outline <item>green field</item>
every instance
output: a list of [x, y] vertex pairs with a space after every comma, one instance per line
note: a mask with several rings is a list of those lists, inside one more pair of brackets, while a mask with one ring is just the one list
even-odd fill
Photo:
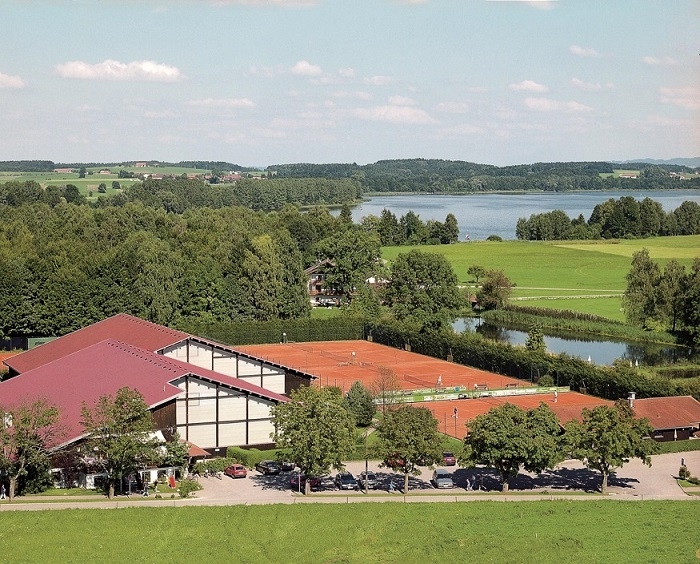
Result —
[[619, 297], [608, 297], [612, 294], [622, 294], [626, 287], [626, 276], [630, 269], [632, 253], [647, 247], [651, 257], [663, 267], [673, 257], [689, 268], [694, 258], [700, 256], [700, 236], [678, 237], [663, 237], [639, 240], [538, 242], [534, 241], [473, 242], [448, 245], [413, 247], [386, 247], [382, 249], [382, 257], [390, 261], [400, 253], [408, 252], [412, 248], [443, 254], [453, 266], [460, 285], [473, 286], [476, 282], [466, 273], [470, 265], [480, 265], [488, 269], [503, 270], [515, 285], [512, 298], [533, 297], [543, 298], [554, 297], [569, 299], [527, 301], [517, 302], [523, 305], [573, 310], [596, 314], [615, 319], [622, 319]]
[[73, 510], [0, 513], [3, 561], [12, 562], [215, 562], [270, 563], [285, 562], [402, 563], [455, 562], [562, 563], [625, 562], [686, 563], [697, 562], [700, 535], [695, 528], [698, 506], [690, 501], [617, 502], [613, 501], [529, 501], [507, 503], [487, 502], [416, 504], [382, 503], [159, 508], [134, 508], [114, 510]]

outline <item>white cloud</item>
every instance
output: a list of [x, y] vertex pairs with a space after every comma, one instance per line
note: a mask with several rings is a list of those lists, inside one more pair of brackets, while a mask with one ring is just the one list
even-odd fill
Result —
[[675, 105], [690, 110], [700, 110], [700, 89], [693, 87], [686, 87], [682, 88], [660, 88], [661, 100], [664, 103]]
[[364, 100], [368, 100], [372, 98], [372, 96], [370, 93], [363, 91], [339, 91], [334, 93], [333, 92], [333, 96], [337, 98], [350, 98]]
[[531, 80], [523, 80], [522, 82], [518, 83], [509, 84], [509, 89], [517, 91], [525, 91], [542, 93], [548, 91], [547, 87]]
[[469, 124], [465, 123], [445, 128], [440, 131], [441, 136], [458, 136], [458, 137], [470, 135], [482, 134], [486, 131], [483, 128]]
[[356, 75], [354, 69], [350, 68], [342, 68], [338, 70], [338, 75], [344, 78], [352, 78]]
[[134, 61], [126, 64], [115, 60], [106, 60], [100, 63], [92, 64], [81, 61], [73, 61], [57, 65], [54, 69], [58, 75], [64, 78], [103, 80], [175, 82], [181, 80], [185, 77], [178, 68], [152, 61]]
[[220, 98], [218, 99], [210, 98], [198, 99], [186, 101], [187, 105], [199, 107], [222, 108], [251, 108], [257, 106], [254, 102], [247, 98]]
[[364, 83], [377, 86], [381, 86], [386, 85], [391, 83], [392, 81], [391, 77], [379, 75], [371, 77], [364, 78]]
[[302, 76], [320, 76], [322, 73], [322, 69], [318, 66], [312, 64], [305, 60], [299, 60], [292, 68], [291, 66], [290, 72], [295, 75]]
[[600, 57], [599, 53], [596, 49], [592, 48], [585, 48], [575, 45], [570, 45], [569, 50], [572, 54], [583, 57]]
[[405, 106], [384, 105], [367, 108], [358, 108], [353, 111], [354, 115], [359, 118], [371, 121], [376, 121], [387, 122], [397, 124], [424, 125], [435, 123], [435, 120], [425, 111], [417, 108]]
[[588, 83], [581, 80], [577, 78], [571, 78], [571, 84], [580, 90], [592, 92], [602, 90], [603, 86], [599, 83]]
[[679, 64], [676, 60], [670, 57], [663, 57], [661, 58], [649, 56], [646, 56], [641, 59], [646, 64], [652, 66], [678, 66]]
[[17, 76], [7, 75], [0, 72], [0, 88], [13, 88], [17, 89], [24, 88], [25, 83], [21, 77]]
[[468, 104], [461, 102], [441, 102], [436, 105], [435, 109], [438, 111], [447, 113], [462, 114], [468, 112]]
[[179, 118], [179, 114], [176, 113], [171, 110], [165, 110], [161, 111], [147, 111], [144, 113], [144, 117], [154, 119], [172, 119]]
[[402, 96], [390, 96], [389, 99], [389, 103], [393, 105], [400, 106], [411, 106], [415, 105], [415, 101], [410, 98]]
[[567, 113], [592, 111], [592, 108], [583, 104], [573, 101], [566, 102], [544, 98], [538, 98], [530, 97], [525, 99], [524, 103], [526, 107], [532, 110], [547, 112], [563, 112]]

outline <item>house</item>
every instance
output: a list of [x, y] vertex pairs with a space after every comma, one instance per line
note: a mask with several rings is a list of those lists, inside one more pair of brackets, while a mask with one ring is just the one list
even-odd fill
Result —
[[659, 397], [640, 399], [635, 399], [634, 394], [630, 394], [629, 400], [630, 404], [638, 418], [647, 418], [650, 422], [654, 429], [653, 438], [662, 442], [688, 439], [700, 431], [700, 403], [691, 396]]
[[324, 259], [304, 270], [307, 281], [307, 290], [312, 306], [324, 306], [328, 307], [340, 305], [340, 295], [335, 289], [326, 287], [326, 270], [335, 264], [329, 259]]

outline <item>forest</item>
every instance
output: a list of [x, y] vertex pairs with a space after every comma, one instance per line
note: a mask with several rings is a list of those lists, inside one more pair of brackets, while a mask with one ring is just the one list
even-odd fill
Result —
[[700, 205], [692, 201], [686, 201], [676, 209], [667, 213], [659, 203], [647, 197], [640, 202], [631, 196], [625, 196], [616, 200], [612, 198], [595, 206], [587, 222], [582, 215], [572, 219], [564, 212], [560, 210], [531, 215], [529, 219], [519, 218], [516, 227], [516, 237], [521, 240], [569, 240], [639, 238], [659, 236], [690, 235], [700, 234]]

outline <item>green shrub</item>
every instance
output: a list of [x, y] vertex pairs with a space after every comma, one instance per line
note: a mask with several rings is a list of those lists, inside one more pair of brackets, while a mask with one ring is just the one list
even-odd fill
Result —
[[189, 497], [190, 493], [197, 491], [202, 489], [202, 486], [195, 480], [189, 478], [185, 478], [180, 481], [179, 486], [177, 490], [181, 498], [185, 498]]
[[550, 387], [554, 386], [555, 383], [553, 378], [549, 375], [544, 375], [537, 382], [538, 386], [545, 387]]
[[687, 466], [683, 465], [679, 467], [678, 476], [681, 479], [688, 480], [691, 476], [690, 472], [687, 467]]
[[263, 451], [256, 449], [246, 449], [239, 447], [229, 447], [227, 450], [227, 458], [235, 459], [240, 463], [249, 468], [254, 468], [256, 464], [264, 460], [273, 459], [278, 461], [278, 451], [274, 449]]

